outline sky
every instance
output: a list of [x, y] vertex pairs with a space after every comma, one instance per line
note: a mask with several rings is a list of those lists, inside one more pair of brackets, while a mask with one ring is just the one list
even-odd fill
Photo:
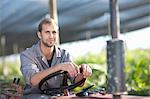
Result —
[[[64, 44], [60, 45], [61, 47], [62, 48], [63, 48], [69, 51], [74, 58], [78, 57], [79, 56], [84, 55], [89, 52], [92, 53], [100, 53], [102, 49], [106, 49], [107, 41], [112, 39], [111, 38], [110, 36], [106, 36], [104, 37], [99, 37], [89, 40], [84, 41], [80, 41], [69, 43]], [[131, 50], [138, 48], [144, 49], [146, 48], [150, 48], [150, 27], [142, 29], [136, 31], [128, 32], [124, 34], [120, 34], [119, 39], [123, 40], [125, 45], [125, 48]]]

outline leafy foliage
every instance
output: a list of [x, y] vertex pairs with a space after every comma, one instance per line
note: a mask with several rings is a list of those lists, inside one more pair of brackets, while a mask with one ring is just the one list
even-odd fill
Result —
[[20, 63], [18, 61], [12, 62], [7, 61], [5, 64], [0, 63], [0, 85], [2, 83], [3, 84], [12, 83], [14, 78], [16, 78], [14, 77], [18, 78], [22, 79], [20, 80], [20, 84], [23, 85], [25, 84], [21, 73], [20, 70], [19, 66], [20, 68]]
[[[94, 86], [98, 88], [101, 87], [106, 87], [106, 71], [107, 73], [106, 68], [106, 52], [104, 51], [100, 54], [96, 54], [98, 55], [89, 53], [88, 54], [84, 56], [80, 56], [80, 57], [75, 59], [75, 63], [79, 65], [81, 64], [85, 64], [85, 63], [90, 65], [91, 69], [92, 67], [92, 72], [93, 72], [92, 76], [88, 78], [85, 84], [85, 87], [93, 84], [96, 85]], [[82, 88], [77, 88], [77, 90], [79, 90]]]
[[134, 93], [140, 95], [145, 95], [147, 92], [147, 95], [150, 95], [150, 49], [145, 50], [137, 49], [138, 50], [129, 51], [127, 52], [126, 57], [126, 69], [125, 67], [126, 74], [126, 82], [128, 90], [130, 90], [129, 93], [134, 94]]

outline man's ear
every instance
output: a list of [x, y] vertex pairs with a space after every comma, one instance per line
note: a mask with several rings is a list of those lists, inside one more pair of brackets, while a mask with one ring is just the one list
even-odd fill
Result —
[[37, 34], [38, 38], [41, 39], [41, 32], [38, 31]]

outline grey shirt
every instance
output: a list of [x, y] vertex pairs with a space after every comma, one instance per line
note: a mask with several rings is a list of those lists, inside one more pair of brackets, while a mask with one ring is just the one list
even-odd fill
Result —
[[[39, 45], [40, 44], [38, 41], [38, 43], [29, 48], [28, 48], [20, 54], [21, 66], [20, 68], [24, 78], [26, 82], [26, 86], [25, 90], [28, 90], [29, 94], [32, 89], [32, 93], [33, 92], [38, 90], [38, 86], [31, 86], [31, 84], [30, 80], [32, 76], [40, 71], [50, 68], [53, 66], [55, 66], [57, 64], [65, 62], [71, 62], [72, 60], [71, 56], [66, 50], [62, 49], [59, 48], [55, 46], [55, 51], [51, 64], [51, 66], [49, 66], [46, 58], [42, 53]], [[58, 75], [60, 76], [57, 76], [48, 80], [48, 85], [52, 88], [59, 87], [61, 86], [63, 82], [63, 78], [62, 75]]]

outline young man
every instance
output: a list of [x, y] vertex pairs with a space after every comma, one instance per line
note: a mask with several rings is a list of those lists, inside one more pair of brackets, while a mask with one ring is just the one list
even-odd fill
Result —
[[[59, 48], [55, 45], [56, 43], [57, 34], [58, 30], [58, 26], [56, 24], [53, 19], [49, 18], [46, 19], [42, 20], [40, 24], [39, 25], [37, 35], [39, 39], [39, 42], [31, 47], [22, 52], [20, 56], [21, 64], [21, 71], [26, 82], [25, 93], [27, 89], [28, 94], [29, 93], [36, 93], [38, 89], [38, 85], [41, 80], [48, 75], [58, 71], [67, 71], [69, 76], [72, 78], [75, 78], [74, 82], [78, 82], [77, 79], [87, 78], [88, 77], [92, 74], [92, 70], [91, 69], [88, 65], [84, 64], [77, 66], [72, 60], [70, 55], [66, 50]], [[61, 86], [63, 82], [63, 77], [61, 76], [57, 76], [59, 77], [55, 77], [50, 79], [49, 78], [48, 85], [52, 88], [60, 87]], [[83, 72], [81, 74], [79, 70], [79, 69], [82, 68]]]

